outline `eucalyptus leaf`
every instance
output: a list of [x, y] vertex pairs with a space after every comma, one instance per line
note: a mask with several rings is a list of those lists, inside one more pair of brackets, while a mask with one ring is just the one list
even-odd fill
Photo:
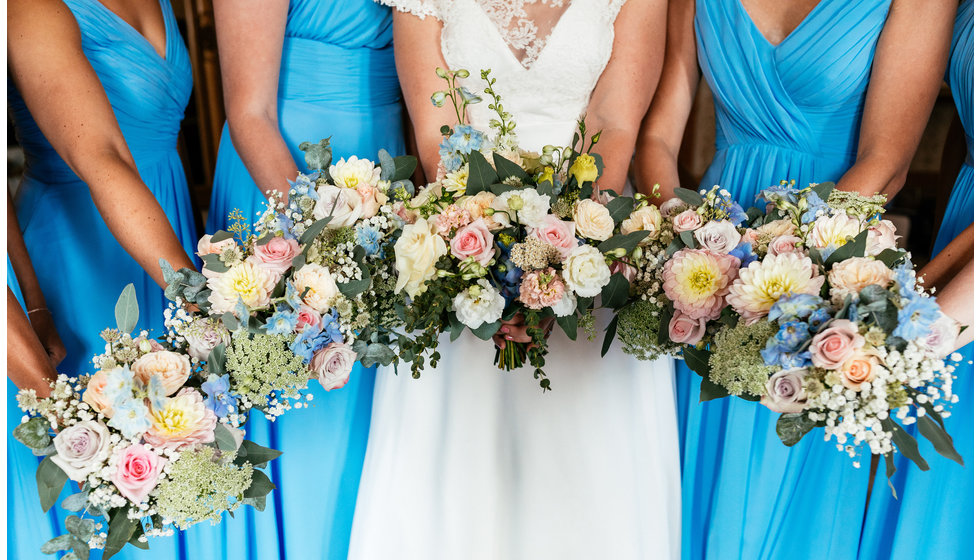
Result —
[[[377, 365], [386, 366], [391, 365], [397, 358], [395, 352], [385, 344], [377, 343], [364, 343], [363, 352], [359, 351], [359, 359], [365, 367], [372, 367]], [[355, 343], [355, 350], [359, 349], [357, 343]]]
[[487, 190], [495, 183], [500, 183], [499, 177], [485, 157], [478, 150], [472, 150], [468, 158], [469, 168], [469, 173], [467, 182], [466, 195], [471, 196]]
[[378, 153], [378, 161], [381, 172], [380, 179], [383, 181], [392, 181], [395, 174], [395, 164], [394, 160], [386, 150], [382, 148]]
[[616, 224], [620, 224], [624, 220], [629, 217], [632, 211], [634, 202], [631, 197], [619, 196], [609, 201], [606, 205], [606, 207], [610, 214], [610, 216]]
[[907, 256], [907, 252], [903, 250], [884, 249], [879, 254], [874, 257], [883, 263], [890, 268]]
[[622, 249], [628, 254], [633, 251], [637, 245], [649, 236], [650, 232], [646, 230], [640, 230], [627, 234], [618, 234], [601, 243], [597, 248], [603, 254], [611, 252], [617, 249]]
[[471, 329], [474, 335], [483, 340], [489, 340], [496, 334], [500, 327], [501, 323], [499, 320], [492, 323], [484, 323], [476, 329]]
[[829, 201], [829, 197], [834, 188], [835, 184], [832, 182], [824, 182], [817, 185], [813, 186], [811, 190], [822, 200], [825, 202]]
[[963, 458], [954, 448], [952, 437], [928, 415], [920, 417], [917, 421], [920, 433], [930, 441], [938, 453], [943, 456], [952, 460], [960, 465], [964, 464]]
[[211, 351], [207, 359], [208, 373], [220, 376], [226, 373], [225, 363], [226, 361], [226, 347], [224, 341], [215, 346]]
[[415, 156], [407, 155], [402, 155], [394, 158], [394, 162], [395, 168], [392, 181], [396, 181], [409, 180], [415, 172], [418, 164], [418, 160]]
[[575, 341], [577, 337], [578, 327], [578, 317], [573, 313], [568, 315], [556, 318], [556, 322], [570, 340]]
[[235, 331], [239, 329], [240, 325], [239, 321], [232, 312], [225, 312], [221, 317], [222, 322], [226, 329], [230, 331]]
[[126, 334], [131, 333], [137, 324], [139, 316], [139, 310], [134, 285], [131, 283], [126, 285], [118, 299], [115, 308], [115, 317], [117, 325], [117, 329], [122, 333]]
[[206, 254], [201, 257], [207, 270], [219, 273], [227, 272], [230, 268], [223, 262], [218, 254]]
[[110, 512], [110, 517], [105, 546], [103, 553], [103, 560], [108, 560], [122, 549], [129, 541], [139, 525], [139, 521], [134, 519], [129, 519], [127, 513], [128, 508], [124, 507], [115, 509]]
[[[945, 430], [944, 421], [939, 412], [935, 410], [934, 406], [929, 402], [927, 401], [919, 405], [925, 410], [927, 414], [935, 420], [939, 427]], [[906, 389], [912, 399], [914, 400], [916, 395], [920, 393], [913, 389]]]
[[416, 189], [414, 185], [411, 181], [407, 179], [402, 180], [394, 181], [390, 184], [389, 192], [398, 192], [398, 189], [404, 189], [405, 193], [407, 193], [408, 197], [412, 197], [416, 194]]
[[669, 343], [669, 324], [673, 314], [673, 311], [665, 308], [661, 310], [659, 319], [657, 344], [663, 346]]
[[686, 247], [693, 249], [697, 247], [697, 242], [692, 231], [683, 231], [678, 234], [678, 236]]
[[55, 504], [64, 486], [68, 479], [67, 475], [49, 456], [41, 461], [36, 472], [36, 480], [40, 502], [43, 511], [46, 512]]
[[310, 242], [314, 240], [330, 222], [330, 216], [316, 221], [307, 229], [304, 231], [299, 240], [300, 245], [308, 246], [304, 250], [304, 256]]
[[495, 183], [489, 186], [489, 190], [495, 195], [499, 196], [507, 192], [516, 190], [520, 190], [522, 187], [510, 185], [502, 183]]
[[256, 510], [261, 512], [265, 510], [267, 497], [263, 495], [264, 496], [259, 496], [245, 499], [241, 502], [245, 505], [251, 506]]
[[886, 430], [892, 433], [892, 441], [901, 453], [916, 464], [922, 471], [929, 471], [929, 465], [921, 455], [918, 449], [918, 445], [915, 439], [891, 418], [889, 417], [882, 423]]
[[236, 439], [227, 426], [221, 423], [216, 423], [214, 431], [214, 440], [219, 450], [226, 452], [236, 450]]
[[144, 541], [140, 541], [140, 537], [144, 535], [144, 529], [142, 524], [138, 523], [128, 543], [140, 549], [145, 550], [149, 550], [149, 543]]
[[823, 265], [823, 259], [818, 249], [812, 248], [812, 246], [809, 250], [809, 254], [810, 258], [815, 264], [819, 265]]
[[529, 182], [530, 178], [522, 167], [495, 152], [493, 152], [493, 159], [497, 174], [502, 180], [512, 177], [516, 178], [523, 183]]
[[61, 503], [61, 508], [67, 511], [74, 512], [79, 512], [83, 510], [88, 503], [88, 492], [80, 492], [78, 493], [72, 494], [65, 498]]
[[250, 463], [256, 468], [263, 468], [271, 461], [282, 455], [281, 451], [265, 447], [246, 439], [242, 444], [234, 461], [234, 464], [241, 466], [246, 462]]
[[892, 495], [894, 499], [898, 499], [896, 490], [890, 478], [898, 471], [894, 463], [894, 452], [890, 452], [884, 455], [886, 466], [886, 479]]
[[674, 195], [690, 206], [697, 208], [703, 204], [704, 200], [702, 196], [697, 192], [695, 190], [683, 188], [674, 189]]
[[332, 149], [330, 145], [330, 137], [319, 140], [319, 143], [303, 142], [298, 146], [301, 151], [305, 152], [305, 162], [308, 169], [315, 171], [326, 171], [329, 167], [332, 161]]
[[593, 187], [591, 183], [581, 186], [579, 194], [579, 200], [583, 200], [591, 198], [593, 191]]
[[88, 541], [93, 536], [95, 528], [95, 522], [91, 519], [83, 519], [78, 516], [72, 515], [66, 518], [66, 527], [69, 533], [84, 541]]
[[14, 438], [32, 450], [42, 450], [48, 448], [52, 442], [52, 438], [50, 434], [50, 422], [42, 417], [32, 417], [31, 419], [18, 425], [13, 431]]
[[276, 487], [263, 471], [255, 469], [252, 474], [252, 482], [248, 489], [246, 489], [243, 495], [246, 498], [251, 498], [264, 497], [276, 488]]
[[465, 325], [457, 319], [454, 315], [450, 315], [450, 321], [449, 319], [450, 329], [450, 342], [455, 341], [462, 333], [465, 329]]
[[868, 234], [868, 230], [864, 230], [857, 235], [851, 240], [847, 242], [828, 256], [823, 265], [829, 269], [835, 264], [853, 257], [863, 257], [865, 252]]
[[818, 424], [809, 419], [809, 413], [783, 413], [778, 419], [776, 425], [776, 432], [783, 444], [787, 446], [792, 446], [796, 444], [810, 431]]
[[605, 356], [609, 350], [616, 336], [617, 330], [618, 329], [619, 315], [615, 315], [605, 330], [605, 334], [601, 350], [601, 356]]
[[231, 232], [223, 230], [219, 230], [212, 235], [210, 239], [211, 244], [216, 243], [229, 239], [233, 239], [234, 236]]
[[683, 240], [679, 237], [675, 237], [667, 247], [665, 250], [665, 253], [668, 258], [675, 253], [685, 247]]
[[32, 449], [32, 454], [38, 457], [44, 457], [56, 453], [56, 448], [53, 443], [42, 449]]
[[371, 281], [370, 272], [364, 269], [367, 267], [362, 267], [362, 278], [343, 283], [338, 283], [337, 286], [338, 290], [345, 296], [352, 299], [367, 290], [371, 287]]
[[39, 550], [44, 554], [54, 554], [60, 551], [63, 551], [71, 549], [71, 542], [72, 534], [64, 534], [53, 538], [43, 544]]
[[601, 293], [602, 303], [604, 307], [612, 309], [617, 309], [626, 304], [629, 298], [629, 291], [630, 287], [629, 282], [622, 273], [617, 273], [612, 275], [608, 284], [603, 288]]

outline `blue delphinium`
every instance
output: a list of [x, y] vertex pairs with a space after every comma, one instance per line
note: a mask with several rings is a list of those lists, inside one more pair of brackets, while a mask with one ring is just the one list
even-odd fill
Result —
[[749, 265], [749, 264], [758, 260], [757, 255], [753, 252], [751, 244], [747, 242], [741, 242], [729, 254], [736, 257], [740, 260], [740, 268], [743, 268]]
[[486, 136], [481, 132], [470, 126], [459, 124], [448, 138], [444, 138], [439, 147], [439, 154], [447, 171], [456, 171], [462, 164], [462, 157], [472, 152], [481, 150], [486, 143]]
[[343, 342], [344, 336], [340, 328], [339, 321], [339, 316], [336, 310], [331, 310], [330, 314], [324, 314], [322, 318], [321, 325], [322, 331], [329, 340], [331, 342]]
[[798, 202], [798, 196], [799, 190], [787, 183], [785, 184], [772, 186], [761, 191], [757, 197], [765, 200], [769, 202], [775, 202], [778, 200], [782, 200], [794, 205]]
[[523, 270], [516, 266], [510, 258], [511, 250], [514, 243], [506, 243], [502, 240], [498, 240], [497, 245], [501, 250], [501, 256], [498, 260], [498, 263], [491, 268], [492, 275], [497, 284], [501, 286], [501, 293], [508, 304], [519, 295], [519, 291], [521, 280], [523, 276]]
[[295, 310], [299, 310], [304, 304], [301, 298], [301, 293], [297, 290], [292, 282], [287, 282], [286, 285], [285, 299], [287, 304]]
[[921, 297], [916, 290], [917, 281], [915, 271], [908, 262], [908, 266], [901, 266], [896, 269], [894, 275], [895, 281], [899, 288], [900, 297], [911, 300]]
[[103, 391], [104, 396], [113, 404], [113, 408], [127, 400], [132, 399], [132, 395], [134, 388], [134, 375], [128, 366], [113, 368], [107, 373], [106, 380], [106, 385]]
[[822, 299], [817, 296], [806, 294], [796, 294], [790, 293], [782, 295], [778, 301], [771, 307], [768, 317], [769, 321], [774, 321], [778, 320], [781, 324], [793, 320], [803, 319], [807, 317], [816, 310], [822, 303]]
[[226, 417], [237, 405], [237, 398], [229, 392], [230, 386], [230, 381], [228, 373], [221, 376], [210, 374], [206, 382], [202, 383], [201, 388], [206, 393], [205, 405], [220, 418]]
[[817, 217], [822, 214], [829, 214], [830, 210], [829, 206], [817, 193], [812, 190], [806, 192], [805, 202], [806, 200], [807, 209], [801, 217], [801, 221], [804, 223], [810, 223], [816, 220]]
[[307, 325], [299, 334], [290, 346], [291, 351], [295, 354], [302, 357], [306, 364], [312, 359], [314, 353], [331, 342], [331, 338], [318, 327]]
[[270, 316], [264, 325], [267, 334], [276, 334], [285, 335], [293, 333], [297, 325], [298, 319], [298, 314], [287, 306], [279, 306], [275, 313]]
[[167, 397], [161, 377], [157, 375], [151, 375], [147, 384], [147, 395], [150, 402], [151, 409], [160, 410], [165, 406]]
[[907, 340], [912, 340], [918, 337], [929, 335], [932, 325], [940, 316], [940, 309], [933, 298], [923, 297], [917, 297], [912, 299], [898, 311], [898, 325], [892, 334]]
[[144, 433], [150, 428], [151, 424], [149, 418], [149, 410], [142, 399], [135, 399], [130, 395], [128, 399], [124, 399], [118, 403], [113, 403], [114, 412], [112, 418], [108, 421], [108, 425], [120, 431], [125, 438], [130, 439], [134, 438]]
[[380, 254], [381, 248], [381, 233], [376, 227], [361, 224], [356, 230], [356, 240], [358, 245], [364, 248], [368, 257], [374, 257]]
[[829, 311], [825, 308], [821, 307], [809, 315], [808, 320], [809, 327], [812, 333], [817, 333], [825, 323], [831, 319]]
[[311, 174], [299, 174], [295, 181], [287, 180], [290, 186], [289, 194], [291, 198], [298, 196], [306, 196], [318, 200], [319, 197], [316, 191], [316, 181], [318, 174], [315, 173]]
[[800, 352], [802, 347], [810, 338], [809, 325], [805, 322], [793, 321], [783, 323], [777, 333], [768, 340], [766, 348], [762, 350], [761, 354], [766, 365], [778, 365], [784, 368], [804, 367], [809, 359], [809, 352]]

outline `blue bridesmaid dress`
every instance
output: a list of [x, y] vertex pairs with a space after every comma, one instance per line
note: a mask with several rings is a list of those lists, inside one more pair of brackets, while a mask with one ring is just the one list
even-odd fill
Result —
[[[148, 329], [154, 337], [163, 333], [163, 312], [167, 303], [162, 290], [120, 246], [98, 212], [86, 184], [75, 175], [43, 136], [17, 89], [8, 78], [9, 111], [26, 158], [25, 175], [15, 201], [18, 219], [41, 287], [68, 355], [57, 369], [68, 374], [91, 373], [91, 357], [103, 351], [104, 343], [98, 334], [105, 328], [115, 326], [114, 305], [126, 284], [134, 283], [140, 307], [138, 329]], [[162, 58], [140, 33], [96, 0], [64, 0], [79, 25], [83, 50], [101, 82], [143, 181], [159, 202], [188, 254], [193, 254], [197, 236], [184, 170], [177, 151], [177, 136], [192, 87], [190, 60], [169, 1], [160, 0], [167, 36], [166, 56]], [[21, 525], [44, 523], [33, 511], [22, 510], [20, 504], [37, 500], [33, 479], [37, 459], [17, 452], [8, 457], [8, 468], [19, 473], [23, 469], [23, 483], [14, 488], [8, 503], [8, 520], [18, 520], [17, 530], [8, 532], [33, 542], [17, 540], [18, 559], [49, 558], [38, 551], [42, 542], [21, 531]], [[141, 559], [178, 557], [179, 539], [155, 539], [150, 552], [133, 549]], [[63, 522], [53, 529], [64, 533]], [[115, 556], [121, 559], [133, 553], [128, 552]], [[12, 387], [8, 382], [8, 404]]]
[[[838, 180], [855, 160], [864, 101], [877, 41], [889, 10], [890, 0], [822, 0], [786, 39], [774, 46], [758, 30], [739, 0], [696, 0], [695, 25], [699, 64], [713, 95], [716, 113], [716, 154], [701, 184], [701, 189], [721, 184], [745, 208], [756, 203], [756, 193], [785, 179], [794, 179], [800, 184]], [[677, 384], [682, 466], [683, 559], [854, 559], [859, 543], [868, 479], [868, 458], [864, 456], [861, 469], [853, 468], [851, 459], [816, 431], [791, 448], [784, 446], [774, 432], [778, 415], [757, 404], [730, 397], [698, 404], [701, 378], [678, 361]]]
[[[285, 451], [283, 457], [271, 464], [270, 475], [277, 487], [262, 514], [248, 508], [226, 522], [220, 540], [202, 540], [190, 546], [232, 559], [267, 559], [346, 558], [356, 498], [369, 428], [375, 370], [356, 367], [344, 389], [326, 392], [314, 381], [309, 389], [315, 396], [309, 408], [291, 411], [271, 424], [256, 413], [246, 427], [249, 439]], [[299, 170], [308, 171], [299, 143], [330, 137], [335, 161], [355, 155], [375, 160], [380, 147], [395, 155], [405, 152], [402, 122], [401, 95], [394, 63], [391, 10], [367, 0], [343, 1], [292, 0], [289, 5], [280, 71], [278, 97], [279, 127]], [[209, 233], [229, 227], [228, 214], [238, 208], [251, 224], [262, 209], [268, 184], [259, 190], [234, 148], [226, 125], [221, 138], [207, 229]]]
[[[919, 450], [930, 466], [930, 471], [921, 471], [905, 457], [896, 457], [897, 473], [891, 478], [899, 500], [892, 498], [883, 466], [879, 466], [868, 509], [860, 555], [861, 560], [929, 560], [973, 558], [974, 534], [974, 344], [970, 343], [958, 351], [964, 357], [955, 373], [953, 391], [961, 400], [951, 408], [952, 415], [944, 424], [965, 464], [961, 466], [936, 453], [931, 443], [923, 437], [917, 437]], [[974, 171], [973, 166], [974, 4], [968, 0], [960, 4], [955, 24], [947, 79], [967, 137], [968, 159], [962, 166], [953, 188], [934, 248], [934, 256], [970, 225], [974, 218]]]

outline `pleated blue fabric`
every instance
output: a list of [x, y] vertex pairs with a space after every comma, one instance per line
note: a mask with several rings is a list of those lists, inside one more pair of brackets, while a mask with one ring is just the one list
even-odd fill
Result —
[[[717, 152], [700, 186], [722, 185], [745, 207], [756, 204], [756, 193], [785, 179], [802, 184], [838, 180], [855, 160], [863, 106], [876, 46], [890, 7], [890, 0], [822, 0], [781, 44], [772, 45], [757, 28], [739, 0], [697, 0], [695, 26], [699, 63], [715, 100]], [[843, 559], [857, 557], [868, 478], [868, 460], [857, 470], [848, 456], [823, 440], [819, 429], [790, 449], [784, 446], [774, 432], [778, 415], [759, 405], [731, 398], [698, 404], [701, 378], [678, 361], [677, 372], [679, 423], [682, 457], [684, 559]]]
[[[148, 329], [153, 337], [163, 333], [163, 311], [167, 303], [162, 290], [114, 238], [94, 205], [87, 185], [74, 174], [42, 134], [15, 86], [8, 80], [8, 102], [17, 137], [26, 154], [26, 172], [15, 202], [18, 219], [41, 287], [68, 355], [57, 369], [71, 375], [91, 372], [91, 357], [104, 349], [100, 330], [115, 325], [114, 304], [125, 286], [134, 283], [140, 308], [138, 329]], [[141, 177], [160, 204], [188, 254], [192, 254], [197, 235], [184, 171], [177, 150], [177, 136], [192, 87], [190, 60], [169, 1], [160, 0], [168, 40], [164, 57], [135, 29], [96, 0], [64, 0], [79, 25], [83, 51], [101, 82]], [[16, 530], [8, 530], [12, 554], [18, 559], [49, 558], [38, 550], [45, 540], [64, 532], [63, 511], [41, 515], [34, 482], [37, 459], [18, 443], [12, 443], [8, 457], [8, 523], [17, 522]], [[154, 539], [151, 551], [138, 551], [140, 559], [177, 558], [181, 553], [181, 539]], [[8, 381], [8, 404], [13, 403], [13, 386]], [[8, 406], [8, 420], [18, 414]], [[129, 550], [116, 556], [121, 559], [131, 556]]]
[[[974, 343], [959, 350], [964, 359], [956, 369], [953, 390], [960, 400], [951, 410], [953, 415], [945, 421], [945, 426], [965, 464], [961, 466], [939, 455], [927, 439], [917, 434], [919, 450], [931, 469], [923, 472], [905, 457], [896, 457], [897, 472], [891, 479], [899, 499], [892, 498], [883, 466], [879, 468], [869, 503], [860, 556], [861, 560], [916, 560], [973, 558], [974, 532]], [[974, 6], [972, 0], [961, 3], [957, 13], [947, 77], [967, 139], [968, 155], [956, 179], [934, 247], [933, 257], [974, 221], [973, 119], [974, 103]]]
[[[292, 411], [271, 424], [257, 415], [245, 426], [250, 440], [285, 451], [284, 457], [272, 463], [270, 476], [277, 486], [265, 512], [260, 513], [247, 509], [226, 520], [217, 533], [195, 537], [192, 548], [213, 558], [266, 559], [346, 558], [356, 498], [369, 427], [375, 370], [356, 366], [346, 387], [327, 393], [314, 383], [310, 391], [315, 395], [312, 408]], [[366, 0], [340, 1], [292, 0], [289, 5], [279, 78], [278, 115], [280, 129], [299, 170], [308, 171], [299, 143], [330, 137], [335, 161], [353, 155], [374, 160], [382, 147], [394, 155], [405, 153], [400, 90], [394, 64], [391, 9]], [[221, 138], [207, 229], [209, 233], [229, 227], [229, 213], [237, 209], [252, 223], [265, 202], [263, 191], [253, 181], [232, 144], [227, 124]]]

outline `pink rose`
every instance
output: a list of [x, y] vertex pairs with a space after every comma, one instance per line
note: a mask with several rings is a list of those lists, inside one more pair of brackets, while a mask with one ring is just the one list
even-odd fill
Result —
[[803, 242], [801, 238], [791, 235], [781, 235], [771, 241], [768, 247], [768, 252], [777, 255], [785, 253], [795, 252], [803, 254], [800, 248], [795, 244]]
[[292, 261], [301, 252], [299, 244], [295, 239], [286, 239], [282, 237], [276, 236], [264, 244], [256, 244], [254, 247], [254, 253], [249, 259], [253, 260], [258, 266], [274, 272], [278, 275], [284, 274], [292, 265]]
[[167, 461], [145, 446], [140, 444], [132, 444], [124, 450], [119, 458], [116, 470], [111, 479], [121, 494], [134, 503], [142, 503], [156, 486], [161, 472]]
[[807, 403], [807, 397], [805, 389], [805, 377], [807, 370], [802, 368], [783, 370], [772, 375], [766, 383], [766, 394], [762, 396], [760, 403], [776, 413], [799, 413], [803, 411]]
[[867, 255], [878, 255], [884, 250], [889, 249], [893, 250], [897, 248], [897, 241], [900, 236], [896, 235], [897, 230], [894, 224], [888, 220], [881, 220], [879, 223], [868, 228], [867, 247]]
[[519, 300], [532, 309], [540, 309], [553, 306], [562, 301], [566, 292], [565, 286], [556, 270], [549, 267], [543, 270], [524, 273], [520, 287]]
[[487, 266], [494, 256], [495, 251], [493, 237], [485, 223], [481, 220], [469, 224], [457, 230], [450, 243], [450, 249], [453, 256], [460, 260], [464, 260], [470, 257], [483, 266]]
[[621, 273], [628, 282], [632, 283], [636, 276], [638, 271], [635, 267], [622, 261], [616, 260], [610, 266], [610, 274]]
[[551, 214], [545, 217], [543, 225], [538, 228], [530, 228], [529, 235], [552, 246], [557, 249], [562, 260], [564, 260], [573, 249], [578, 246], [578, 242], [575, 236], [575, 223], [570, 221], [564, 221]]
[[692, 231], [697, 229], [702, 226], [703, 221], [700, 215], [695, 210], [690, 209], [685, 210], [673, 217], [672, 221], [674, 231], [678, 233], [685, 231]]
[[759, 234], [757, 230], [753, 229], [747, 229], [743, 235], [742, 234], [741, 242], [745, 242], [750, 244], [754, 251], [758, 243], [758, 238]]
[[858, 328], [856, 324], [846, 319], [836, 319], [830, 323], [829, 327], [823, 330], [812, 339], [809, 348], [812, 362], [815, 366], [827, 369], [838, 369], [859, 349], [864, 346], [864, 337], [858, 333]]
[[706, 321], [703, 319], [693, 319], [685, 315], [679, 311], [675, 311], [672, 318], [669, 322], [669, 339], [674, 342], [680, 344], [688, 344], [693, 345], [698, 343], [704, 336], [706, 329]]
[[308, 306], [301, 306], [298, 311], [298, 318], [295, 332], [300, 333], [306, 326], [312, 326], [319, 330], [321, 327], [322, 316], [315, 310]]
[[930, 333], [926, 336], [924, 341], [925, 345], [924, 351], [925, 355], [934, 358], [944, 358], [956, 349], [956, 341], [959, 335], [959, 327], [956, 322], [944, 314], [941, 314], [939, 318], [930, 326]]
[[357, 357], [357, 353], [345, 344], [333, 342], [316, 352], [310, 362], [310, 368], [323, 388], [328, 391], [343, 387], [348, 381]]
[[379, 189], [367, 183], [360, 183], [356, 189], [361, 198], [364, 211], [363, 217], [368, 218], [375, 216], [380, 209], [380, 207], [388, 201], [388, 197]]

